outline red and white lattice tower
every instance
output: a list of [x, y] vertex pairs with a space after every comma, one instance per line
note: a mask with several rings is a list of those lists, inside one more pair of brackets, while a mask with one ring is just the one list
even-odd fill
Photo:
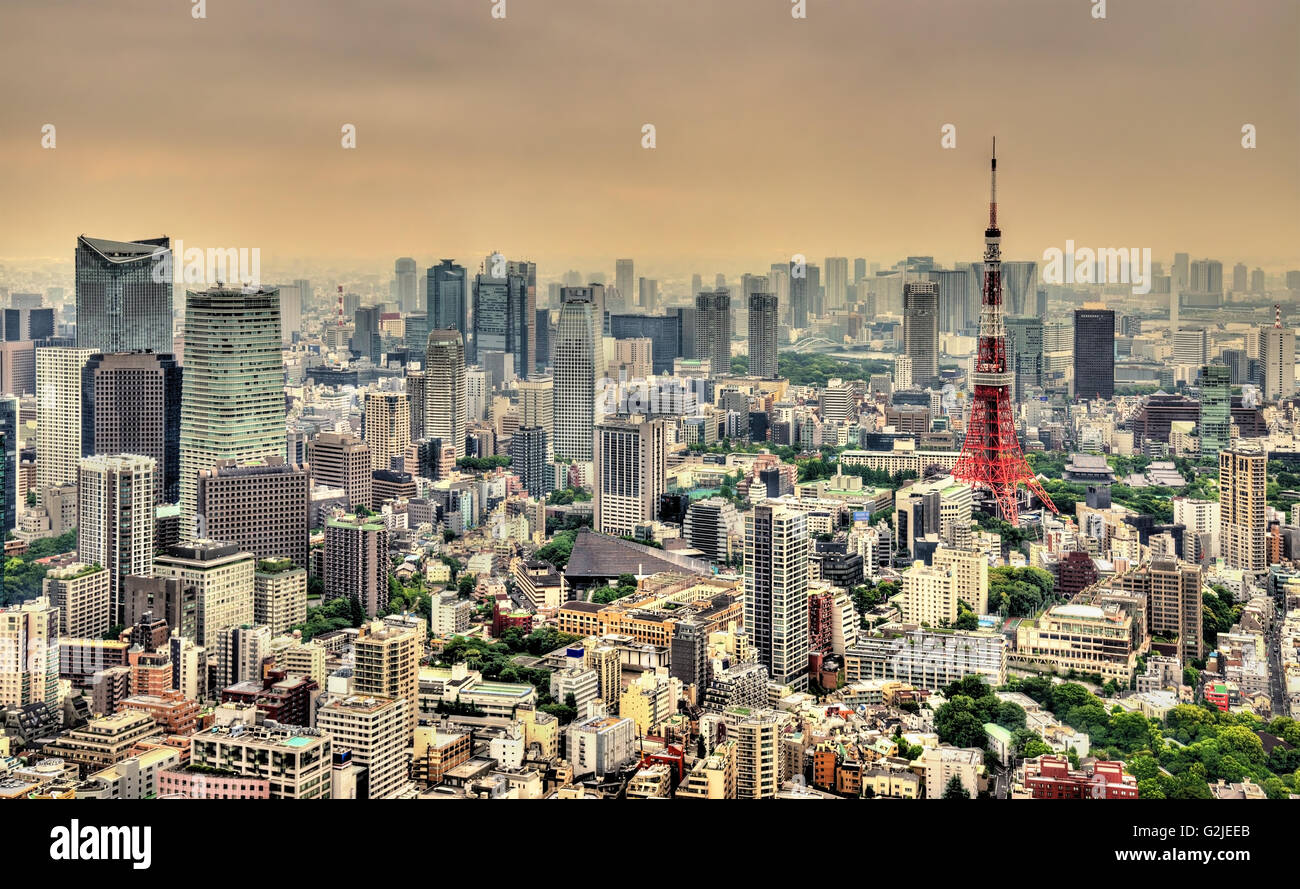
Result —
[[953, 476], [959, 480], [988, 489], [993, 495], [1002, 518], [1013, 526], [1018, 524], [1017, 487], [1022, 482], [1054, 512], [1058, 511], [1038, 481], [1023, 455], [1016, 433], [1011, 395], [1013, 375], [1007, 368], [1005, 331], [1002, 313], [1002, 288], [1000, 274], [1000, 232], [997, 221], [996, 174], [996, 143], [995, 139], [991, 167], [991, 189], [989, 225], [985, 233], [984, 273], [977, 362], [971, 382], [974, 392], [972, 413], [967, 426], [962, 452], [953, 470]]
[[344, 327], [344, 298], [343, 289], [340, 284], [337, 288], [337, 327]]

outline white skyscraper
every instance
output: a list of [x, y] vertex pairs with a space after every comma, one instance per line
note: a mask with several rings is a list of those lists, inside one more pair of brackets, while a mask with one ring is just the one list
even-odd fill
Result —
[[590, 288], [564, 288], [561, 293], [562, 305], [557, 322], [552, 362], [553, 381], [554, 456], [581, 462], [590, 462], [593, 458], [593, 431], [596, 420], [595, 389], [597, 380], [604, 375], [604, 358], [600, 329]]
[[93, 350], [62, 347], [36, 349], [37, 427], [37, 477], [36, 494], [38, 499], [43, 497], [45, 489], [51, 486], [76, 482], [78, 462], [82, 455], [82, 371]]
[[745, 515], [744, 626], [751, 639], [759, 661], [766, 666], [771, 680], [801, 691], [808, 688], [808, 658], [810, 645], [808, 623], [808, 576], [810, 543], [805, 514], [778, 502], [770, 501], [756, 506]]
[[427, 437], [441, 440], [444, 454], [454, 452], [453, 460], [465, 455], [467, 411], [467, 388], [464, 343], [460, 332], [453, 329], [433, 330], [429, 335], [425, 366], [426, 390], [425, 428]]
[[656, 517], [660, 498], [666, 492], [667, 448], [667, 432], [663, 419], [651, 419], [639, 415], [626, 418], [607, 418], [596, 426], [594, 438], [595, 531], [618, 536], [633, 536], [636, 525], [652, 521]]
[[847, 257], [827, 257], [825, 261], [825, 296], [824, 307], [827, 311], [844, 308], [847, 302], [849, 266]]
[[82, 563], [99, 565], [109, 570], [111, 624], [121, 623], [124, 618], [122, 595], [123, 579], [128, 575], [151, 575], [155, 548], [154, 492], [157, 464], [150, 456], [124, 455], [83, 457], [79, 465], [78, 492], [78, 558]]

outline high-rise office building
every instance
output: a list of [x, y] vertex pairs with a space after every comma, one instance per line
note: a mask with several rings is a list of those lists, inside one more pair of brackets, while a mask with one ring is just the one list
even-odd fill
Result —
[[810, 546], [805, 514], [780, 504], [763, 503], [756, 506], [745, 515], [744, 598], [744, 626], [752, 641], [758, 659], [767, 669], [772, 681], [803, 691], [808, 687], [809, 646], [807, 590]]
[[635, 314], [611, 314], [609, 321], [609, 335], [616, 339], [649, 338], [652, 344], [652, 369], [654, 374], [671, 374], [675, 357], [684, 357], [682, 316], [677, 311], [663, 316], [654, 316]]
[[166, 354], [173, 351], [173, 282], [169, 239], [165, 237], [129, 242], [93, 238], [78, 236], [75, 256], [77, 327], [77, 347], [95, 352], [122, 352], [144, 349]]
[[[409, 440], [413, 442], [425, 438], [425, 414], [427, 407], [427, 378], [422, 370], [408, 370], [405, 377], [405, 393], [407, 398], [410, 421], [409, 428]], [[420, 352], [422, 365], [425, 353]], [[427, 344], [427, 333], [422, 341]]]
[[787, 313], [789, 325], [794, 329], [807, 329], [816, 286], [809, 279], [807, 266], [801, 267], [792, 261], [789, 266], [788, 275], [789, 300]]
[[1004, 297], [1003, 303], [1005, 316], [1015, 316], [1034, 315], [1036, 308], [1036, 293], [1038, 282], [1037, 261], [1003, 261], [1000, 266], [1001, 280]]
[[1265, 399], [1274, 400], [1289, 397], [1295, 393], [1295, 370], [1296, 338], [1294, 329], [1281, 327], [1280, 316], [1275, 325], [1259, 328], [1257, 342], [1262, 371], [1262, 391]]
[[109, 572], [105, 567], [77, 562], [48, 570], [43, 582], [43, 593], [59, 612], [59, 634], [69, 638], [101, 639], [113, 625]]
[[411, 440], [410, 399], [406, 393], [372, 391], [365, 394], [363, 418], [363, 437], [371, 452], [372, 468], [390, 470], [392, 458], [404, 456]]
[[300, 280], [290, 284], [277, 284], [276, 288], [280, 294], [280, 306], [282, 343], [292, 343], [294, 332], [301, 332], [302, 322], [302, 309], [304, 298], [301, 288], [306, 282]]
[[911, 281], [904, 284], [903, 297], [904, 306], [903, 321], [903, 352], [912, 359], [912, 382], [919, 387], [932, 387], [939, 378], [939, 340], [938, 285], [930, 281]]
[[36, 494], [38, 499], [43, 498], [45, 490], [51, 486], [76, 482], [78, 462], [83, 454], [82, 405], [82, 372], [93, 351], [84, 348], [46, 347], [36, 349], [37, 422], [36, 445], [37, 449]]
[[844, 308], [847, 304], [848, 284], [848, 259], [844, 257], [826, 257], [825, 262], [825, 295], [824, 306], [827, 311]]
[[427, 303], [426, 312], [431, 330], [446, 329], [455, 329], [467, 337], [470, 333], [467, 279], [464, 267], [456, 264], [452, 259], [442, 259], [440, 264], [429, 268], [426, 275]]
[[246, 460], [284, 455], [285, 415], [278, 292], [274, 290], [240, 290], [214, 287], [204, 291], [188, 291], [185, 324], [184, 379], [181, 410], [180, 468], [181, 537], [184, 541], [193, 535], [198, 472], [221, 460]]
[[453, 329], [436, 329], [429, 336], [424, 373], [426, 378], [425, 437], [441, 440], [444, 453], [450, 452], [453, 462], [466, 453], [467, 389], [464, 341], [460, 332]]
[[1074, 394], [1077, 399], [1108, 399], [1114, 396], [1115, 366], [1114, 349], [1115, 331], [1113, 310], [1089, 306], [1074, 311]]
[[87, 454], [137, 454], [154, 458], [158, 476], [153, 487], [160, 502], [175, 503], [179, 500], [182, 371], [173, 354], [129, 353], [91, 355], [84, 366], [82, 374], [82, 453]]
[[360, 359], [364, 359], [376, 365], [382, 363], [383, 353], [382, 335], [380, 330], [382, 311], [380, 306], [368, 305], [358, 307], [354, 314], [354, 322], [349, 349]]
[[19, 409], [18, 399], [11, 396], [0, 396], [0, 538], [13, 530], [17, 525], [19, 477], [19, 435], [18, 431]]
[[254, 574], [254, 621], [256, 625], [267, 627], [273, 637], [289, 633], [294, 626], [305, 623], [307, 615], [307, 572], [305, 568], [295, 566], [291, 559], [263, 559], [258, 561]]
[[254, 585], [255, 557], [233, 544], [208, 540], [196, 539], [184, 544], [170, 547], [154, 560], [153, 573], [155, 577], [177, 581], [183, 590], [193, 590], [196, 602], [195, 641], [212, 656], [218, 651], [220, 635], [229, 627], [252, 624], [254, 616]]
[[778, 375], [778, 357], [777, 334], [779, 308], [777, 295], [770, 293], [750, 293], [748, 297], [748, 315], [749, 343], [748, 347], [749, 375], [769, 379], [776, 379]]
[[637, 525], [655, 521], [660, 498], [666, 491], [668, 433], [664, 420], [635, 415], [630, 417], [608, 417], [596, 426], [593, 445], [595, 498], [594, 513], [596, 531], [617, 536], [632, 536]]
[[625, 311], [638, 300], [639, 295], [634, 289], [636, 285], [636, 279], [634, 275], [634, 262], [632, 258], [616, 259], [615, 285], [619, 293], [620, 300], [619, 305], [621, 311]]
[[1229, 368], [1223, 365], [1203, 365], [1201, 372], [1199, 432], [1200, 453], [1207, 456], [1229, 447], [1231, 443], [1231, 377]]
[[420, 660], [424, 652], [424, 633], [420, 626], [391, 626], [379, 620], [362, 625], [353, 646], [353, 664], [352, 691], [356, 695], [383, 697], [407, 702], [406, 722], [408, 735], [413, 737], [417, 722], [419, 701], [418, 696]]
[[521, 426], [511, 438], [509, 448], [512, 471], [518, 475], [523, 486], [529, 495], [537, 499], [544, 499], [553, 488], [553, 472], [548, 458], [549, 436], [544, 428], [537, 426]]
[[480, 363], [482, 355], [487, 352], [501, 352], [513, 356], [514, 366], [520, 374], [526, 374], [533, 368], [535, 360], [531, 332], [535, 325], [535, 311], [528, 308], [526, 278], [517, 274], [509, 274], [500, 278], [477, 274], [474, 280], [473, 336], [466, 349], [466, 361], [470, 364]]
[[404, 331], [405, 345], [410, 362], [417, 362], [422, 366], [427, 345], [428, 334], [432, 329], [428, 316], [425, 312], [407, 314], [404, 319]]
[[592, 433], [595, 423], [595, 386], [605, 372], [603, 346], [594, 302], [589, 288], [565, 288], [561, 291], [562, 303], [557, 324], [555, 346], [552, 360], [554, 453], [556, 457], [582, 462], [592, 461]]
[[1254, 577], [1262, 576], [1268, 569], [1266, 542], [1266, 518], [1267, 456], [1263, 451], [1225, 450], [1219, 452], [1220, 536], [1221, 553], [1229, 568], [1238, 569]]
[[642, 277], [638, 279], [638, 292], [637, 305], [647, 314], [652, 314], [657, 310], [659, 299], [658, 295], [659, 283], [657, 279]]
[[553, 452], [553, 446], [550, 440], [553, 428], [554, 412], [554, 379], [549, 376], [534, 376], [517, 383], [521, 415], [520, 420], [521, 427], [538, 427], [544, 430], [548, 437], [546, 450], [548, 463]]
[[720, 376], [730, 373], [731, 318], [730, 313], [730, 293], [725, 288], [712, 291], [702, 291], [695, 298], [696, 322], [695, 336], [696, 357], [710, 362], [710, 376]]
[[350, 515], [332, 519], [326, 523], [323, 579], [325, 601], [348, 597], [358, 600], [363, 611], [371, 618], [381, 616], [387, 606], [389, 590], [389, 533], [382, 521]]
[[927, 273], [927, 277], [936, 285], [938, 291], [937, 306], [940, 330], [945, 332], [956, 333], [964, 332], [972, 323], [967, 312], [969, 304], [970, 272], [968, 268], [960, 268], [953, 270], [934, 270]]
[[1043, 386], [1045, 370], [1043, 332], [1043, 321], [1038, 317], [1005, 318], [1005, 343], [1008, 371], [1013, 373], [1014, 390], [1013, 395], [1016, 400], [1021, 400], [1029, 389]]
[[44, 703], [53, 708], [59, 703], [59, 611], [45, 596], [0, 608], [0, 708], [21, 707], [29, 704]]
[[212, 467], [199, 471], [196, 506], [197, 532], [200, 537], [233, 543], [260, 559], [287, 558], [299, 567], [308, 568], [309, 509], [311, 480], [309, 466], [287, 463], [281, 455], [247, 461], [217, 461]]
[[373, 469], [369, 447], [358, 437], [349, 433], [322, 432], [309, 442], [309, 460], [313, 481], [322, 486], [343, 489], [346, 493], [349, 508], [363, 506], [368, 509], [372, 500], [372, 475]]
[[394, 700], [384, 697], [352, 695], [330, 699], [317, 711], [317, 728], [332, 738], [336, 748], [349, 750], [353, 763], [366, 769], [369, 800], [394, 798], [406, 782], [406, 749], [411, 741], [408, 725], [407, 702], [403, 699]]
[[79, 463], [78, 489], [77, 552], [80, 561], [108, 568], [110, 579], [111, 614], [114, 624], [123, 622], [123, 578], [129, 575], [150, 575], [155, 549], [155, 497], [156, 461], [150, 457], [124, 454], [115, 456], [94, 456], [83, 458]]
[[1238, 293], [1247, 291], [1248, 287], [1248, 271], [1247, 267], [1244, 263], [1238, 262], [1233, 268], [1232, 291]]
[[418, 305], [417, 291], [418, 287], [418, 270], [416, 261], [412, 258], [404, 257], [396, 260], [395, 265], [395, 295], [398, 306], [398, 311], [403, 313], [415, 310]]
[[1188, 327], [1184, 326], [1173, 334], [1173, 361], [1174, 365], [1202, 366], [1208, 362], [1209, 352], [1209, 338], [1207, 329], [1203, 327]]

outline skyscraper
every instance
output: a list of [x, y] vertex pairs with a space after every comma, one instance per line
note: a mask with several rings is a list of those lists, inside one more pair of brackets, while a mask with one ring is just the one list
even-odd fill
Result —
[[1266, 539], [1266, 475], [1267, 457], [1265, 453], [1240, 450], [1223, 450], [1219, 454], [1220, 527], [1220, 550], [1229, 568], [1238, 569], [1255, 578], [1267, 572]]
[[469, 336], [467, 281], [465, 269], [450, 259], [442, 259], [439, 265], [430, 267], [427, 272], [427, 315], [431, 329], [455, 329], [465, 336]]
[[307, 297], [302, 288], [309, 288], [308, 282], [299, 278], [294, 283], [277, 285], [281, 300], [280, 310], [281, 316], [281, 334], [283, 343], [291, 343], [293, 339], [293, 333], [301, 331], [302, 306]]
[[216, 288], [188, 292], [185, 325], [184, 380], [181, 411], [180, 466], [181, 539], [186, 541], [193, 535], [198, 472], [222, 459], [245, 460], [284, 455], [286, 425], [278, 291]]
[[914, 384], [919, 387], [931, 387], [937, 382], [939, 375], [939, 342], [938, 285], [930, 281], [912, 281], [905, 284], [903, 295], [904, 309], [903, 352], [912, 359], [912, 376]]
[[1280, 317], [1280, 307], [1277, 307], [1278, 316], [1273, 326], [1260, 328], [1258, 334], [1258, 351], [1263, 373], [1262, 386], [1264, 398], [1274, 401], [1295, 394], [1295, 330], [1282, 327]]
[[94, 238], [78, 236], [75, 254], [77, 329], [77, 347], [99, 352], [120, 352], [144, 349], [166, 354], [173, 351], [172, 292], [173, 285], [170, 244], [168, 237], [125, 242]]
[[621, 311], [625, 311], [638, 299], [638, 295], [635, 291], [636, 281], [634, 274], [634, 262], [632, 258], [616, 259], [615, 286], [619, 292], [620, 300], [619, 306]]
[[696, 326], [695, 337], [697, 358], [711, 361], [711, 376], [720, 376], [730, 373], [730, 362], [731, 324], [729, 291], [725, 289], [698, 293], [695, 300], [696, 316]]
[[379, 306], [359, 306], [354, 314], [354, 327], [351, 339], [350, 350], [360, 358], [366, 359], [377, 365], [381, 363], [382, 355], [382, 336], [380, 332], [381, 310]]
[[1079, 399], [1108, 399], [1114, 396], [1115, 363], [1114, 352], [1115, 327], [1113, 311], [1095, 306], [1086, 305], [1074, 311], [1074, 396]]
[[425, 437], [441, 440], [444, 453], [450, 452], [452, 462], [465, 454], [465, 437], [467, 410], [467, 398], [464, 342], [461, 333], [454, 329], [435, 329], [429, 336], [426, 355], [425, 372], [426, 401], [425, 410]]
[[546, 430], [539, 426], [525, 426], [520, 427], [510, 439], [509, 450], [511, 461], [511, 471], [518, 475], [524, 488], [530, 496], [540, 500], [545, 498], [553, 488], [551, 468], [549, 464], [549, 436]]
[[775, 380], [778, 376], [778, 349], [777, 345], [778, 307], [778, 297], [771, 293], [752, 293], [748, 295], [749, 361], [749, 375]]
[[1229, 367], [1218, 364], [1202, 366], [1201, 374], [1199, 432], [1200, 453], [1207, 456], [1229, 447], [1231, 443], [1231, 375]]
[[1001, 277], [1004, 293], [1004, 305], [1006, 314], [1010, 316], [1035, 315], [1036, 291], [1038, 282], [1037, 261], [1003, 261], [1000, 268]]
[[179, 499], [182, 371], [173, 354], [136, 353], [96, 354], [89, 356], [82, 373], [82, 453], [87, 454], [136, 454], [151, 457], [156, 461], [158, 477], [155, 481], [155, 494], [160, 502], [177, 503]]
[[350, 433], [322, 432], [309, 442], [309, 459], [313, 481], [322, 486], [344, 489], [350, 509], [362, 505], [368, 509], [372, 500], [372, 465], [369, 448], [360, 438]]
[[0, 708], [16, 707], [43, 702], [53, 709], [59, 703], [59, 611], [44, 596], [0, 609]]
[[587, 463], [592, 460], [592, 433], [595, 423], [595, 383], [605, 372], [600, 330], [590, 288], [563, 288], [552, 363], [553, 383], [553, 397], [554, 453], [556, 457]]
[[391, 469], [391, 458], [404, 456], [411, 440], [410, 399], [406, 393], [371, 391], [365, 395], [363, 418], [363, 436], [370, 449], [373, 469]]
[[111, 616], [113, 625], [123, 622], [123, 580], [127, 575], [151, 575], [155, 548], [154, 485], [157, 472], [156, 462], [151, 457], [124, 454], [115, 456], [93, 456], [82, 459], [79, 464], [78, 491], [77, 550], [79, 561], [99, 565], [109, 570]]
[[550, 376], [535, 376], [518, 382], [517, 387], [519, 394], [521, 413], [520, 427], [538, 427], [546, 433], [546, 461], [553, 459], [554, 381]]
[[418, 305], [417, 293], [418, 275], [417, 262], [412, 258], [404, 257], [396, 260], [395, 265], [395, 294], [399, 312], [409, 312], [415, 310]]
[[84, 348], [47, 347], [36, 349], [37, 422], [36, 446], [37, 450], [36, 494], [39, 500], [50, 486], [76, 482], [78, 462], [83, 453], [82, 404], [82, 372], [93, 351]]
[[1036, 317], [1017, 318], [1007, 318], [1005, 322], [1007, 359], [1008, 370], [1014, 374], [1014, 397], [1019, 401], [1028, 389], [1044, 386], [1044, 353], [1043, 321]]
[[791, 262], [789, 268], [789, 322], [791, 327], [798, 329], [808, 328], [809, 317], [813, 314], [818, 289], [820, 285], [816, 267]]
[[484, 353], [495, 351], [513, 355], [515, 370], [523, 376], [532, 370], [535, 358], [530, 334], [535, 325], [535, 312], [528, 309], [526, 279], [518, 273], [499, 278], [483, 275], [475, 276], [474, 285], [473, 337], [466, 349], [467, 364], [479, 364]]
[[593, 446], [595, 499], [594, 514], [596, 532], [629, 537], [634, 534], [637, 525], [655, 520], [660, 498], [666, 492], [667, 450], [667, 431], [663, 420], [634, 415], [626, 418], [608, 417], [596, 426]]
[[370, 617], [381, 616], [388, 604], [389, 586], [389, 532], [381, 520], [349, 515], [331, 519], [326, 523], [323, 578], [325, 601], [348, 597], [358, 600], [363, 611]]
[[310, 472], [307, 465], [287, 463], [282, 456], [246, 461], [221, 461], [199, 473], [196, 508], [198, 536], [233, 543], [260, 559], [288, 559], [301, 568], [308, 567]]
[[13, 530], [17, 524], [18, 478], [19, 467], [18, 458], [18, 422], [19, 408], [18, 399], [11, 396], [2, 396], [0, 400], [0, 537]]
[[744, 587], [744, 626], [752, 641], [759, 662], [767, 668], [771, 681], [802, 691], [808, 689], [809, 643], [807, 590], [810, 547], [805, 514], [783, 505], [758, 504], [745, 515]]
[[970, 271], [967, 267], [953, 270], [934, 270], [927, 273], [928, 278], [936, 284], [938, 291], [937, 307], [940, 330], [945, 332], [956, 333], [964, 332], [970, 323], [967, 313]]
[[825, 300], [824, 305], [826, 310], [841, 309], [847, 304], [848, 284], [848, 259], [844, 257], [826, 257], [825, 262]]

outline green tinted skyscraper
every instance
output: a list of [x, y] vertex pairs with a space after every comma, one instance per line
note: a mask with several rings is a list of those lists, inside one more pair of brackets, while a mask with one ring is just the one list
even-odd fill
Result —
[[1231, 371], [1226, 365], [1204, 365], [1202, 369], [1202, 381], [1200, 393], [1200, 409], [1199, 426], [1201, 456], [1212, 456], [1231, 445]]
[[184, 378], [181, 413], [180, 454], [181, 535], [185, 540], [193, 537], [198, 472], [223, 459], [243, 460], [283, 455], [286, 430], [281, 347], [279, 292], [275, 289], [244, 290], [217, 288], [188, 292], [184, 334]]

